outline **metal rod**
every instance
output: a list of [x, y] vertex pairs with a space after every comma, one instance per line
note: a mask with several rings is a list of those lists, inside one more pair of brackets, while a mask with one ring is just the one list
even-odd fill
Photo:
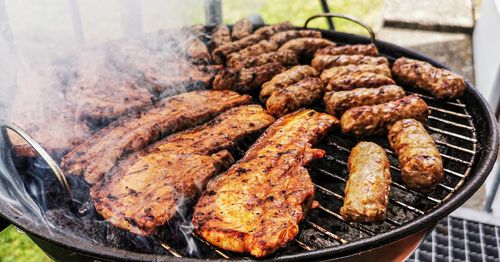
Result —
[[437, 117], [431, 115], [427, 117], [429, 119], [441, 122], [446, 124], [453, 125], [451, 126], [462, 128], [470, 130], [474, 130], [474, 128], [472, 127], [457, 123]]
[[433, 127], [427, 125], [427, 128], [432, 131], [439, 133], [457, 138], [475, 143], [478, 141], [476, 139], [465, 136], [451, 132], [437, 128]]
[[309, 246], [301, 241], [297, 239], [294, 239], [295, 242], [302, 248], [308, 251], [312, 251], [316, 249], [314, 248]]
[[329, 237], [342, 244], [347, 244], [345, 243], [349, 242], [343, 239], [339, 236], [324, 228], [308, 220], [304, 221], [310, 226], [320, 232]]
[[[322, 7], [324, 13], [330, 13], [330, 9], [328, 4], [327, 1], [328, 0], [320, 0]], [[329, 29], [331, 30], [335, 30], [334, 22], [332, 17], [325, 17], [326, 20], [328, 24]]]
[[[414, 92], [407, 92], [405, 93], [409, 95], [413, 94], [418, 96], [424, 99], [437, 101], [437, 99], [433, 97], [418, 93]], [[466, 107], [466, 105], [461, 103], [457, 100], [459, 103], [447, 101], [440, 101], [440, 102], [455, 106], [461, 107], [464, 108]]]
[[334, 217], [340, 221], [370, 236], [372, 236], [376, 233], [371, 230], [363, 226], [360, 225], [362, 224], [352, 223], [348, 222], [343, 219], [342, 216], [327, 208], [321, 205], [318, 205], [318, 208], [328, 214]]
[[344, 19], [352, 22], [357, 24], [361, 26], [367, 30], [370, 36], [370, 39], [373, 45], [376, 41], [375, 38], [375, 34], [371, 27], [368, 25], [362, 22], [358, 19], [354, 17], [346, 15], [333, 13], [322, 13], [324, 14], [320, 14], [309, 17], [306, 21], [303, 27], [305, 29], [309, 28], [308, 27], [309, 22], [317, 18], [325, 17], [338, 18]]
[[156, 236], [154, 236], [153, 239], [155, 239], [160, 245], [160, 246], [168, 252], [175, 257], [180, 258], [184, 257], [177, 251], [166, 243], [161, 240]]
[[452, 111], [435, 107], [431, 106], [427, 106], [433, 111], [435, 111], [444, 113], [459, 117], [468, 119], [472, 117], [471, 116], [466, 114], [459, 113]]
[[225, 259], [229, 259], [232, 258], [228, 255], [203, 239], [196, 234], [194, 233], [190, 234], [199, 241], [206, 245], [207, 246], [212, 250]]
[[451, 144], [437, 140], [435, 140], [435, 143], [439, 145], [444, 146], [457, 150], [461, 151], [466, 153], [475, 154], [475, 151], [461, 147]]

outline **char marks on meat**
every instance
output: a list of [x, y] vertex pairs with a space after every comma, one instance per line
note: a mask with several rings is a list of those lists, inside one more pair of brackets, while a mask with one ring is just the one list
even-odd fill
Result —
[[220, 90], [233, 90], [242, 93], [249, 93], [259, 89], [262, 85], [264, 83], [270, 80], [274, 76], [282, 72], [287, 69], [280, 64], [281, 63], [274, 62], [255, 67], [239, 69], [229, 68], [225, 68], [215, 76], [213, 83], [213, 89]]
[[287, 30], [289, 31], [280, 32], [274, 35], [270, 38], [270, 41], [275, 42], [278, 46], [282, 46], [283, 45], [287, 42], [293, 39], [300, 38], [321, 38], [321, 33], [320, 31], [310, 30]]
[[367, 44], [369, 45], [362, 44], [358, 44], [356, 45], [333, 46], [322, 48], [324, 49], [320, 49], [315, 53], [315, 57], [317, 55], [357, 55], [374, 56], [378, 56], [378, 51], [375, 45], [373, 44]]
[[263, 65], [269, 63], [277, 62], [286, 67], [296, 65], [298, 64], [297, 58], [294, 52], [289, 50], [281, 52], [272, 52], [266, 53], [256, 56], [250, 56], [244, 57], [231, 55], [231, 57], [226, 63], [227, 66], [233, 68], [238, 69], [255, 67]]
[[253, 25], [250, 20], [249, 20], [245, 18], [239, 20], [233, 25], [232, 32], [232, 36], [233, 40], [239, 40], [250, 35], [252, 33], [253, 29]]

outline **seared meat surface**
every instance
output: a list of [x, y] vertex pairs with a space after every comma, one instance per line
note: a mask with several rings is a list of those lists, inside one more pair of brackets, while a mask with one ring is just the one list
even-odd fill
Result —
[[318, 50], [315, 54], [316, 55], [357, 55], [374, 56], [378, 56], [378, 51], [375, 45], [371, 44], [359, 44], [355, 45], [333, 46], [326, 47]]
[[344, 192], [344, 203], [340, 210], [342, 217], [347, 221], [371, 223], [369, 222], [383, 222], [386, 217], [391, 180], [390, 167], [390, 163], [383, 148], [372, 142], [359, 142], [351, 151], [348, 162], [349, 177]]
[[285, 69], [281, 64], [276, 62], [272, 62], [260, 66], [249, 68], [244, 68], [239, 70], [232, 68], [225, 68], [215, 76], [213, 83], [213, 89], [220, 90], [233, 90], [242, 93], [248, 93], [259, 89], [262, 85], [264, 83], [270, 80], [274, 76], [284, 71]]
[[304, 217], [305, 213], [310, 206], [314, 195], [314, 186], [308, 173], [304, 166], [314, 159], [324, 156], [324, 150], [314, 149], [310, 146], [328, 132], [339, 121], [332, 116], [316, 112], [312, 110], [302, 110], [283, 117], [278, 120], [272, 125], [266, 131], [246, 153], [242, 159], [232, 166], [224, 173], [209, 182], [194, 210], [193, 221], [195, 232], [210, 243], [220, 248], [236, 252], [248, 252], [257, 257], [262, 257], [270, 254], [289, 243], [297, 234], [299, 230], [298, 224]]
[[244, 18], [239, 20], [233, 25], [232, 32], [232, 37], [234, 40], [238, 40], [248, 36], [252, 33], [253, 29], [253, 25], [248, 19]]
[[209, 46], [213, 49], [223, 45], [231, 42], [230, 30], [229, 29], [226, 25], [217, 25], [213, 30], [211, 35], [211, 39], [209, 43]]
[[267, 82], [262, 85], [262, 89], [260, 93], [260, 97], [261, 101], [265, 102], [270, 95], [274, 92], [282, 89], [309, 76], [317, 76], [318, 72], [313, 68], [307, 65], [297, 65], [281, 73], [274, 76]]
[[357, 74], [366, 72], [380, 74], [391, 78], [391, 70], [388, 66], [384, 64], [378, 65], [372, 65], [362, 64], [360, 65], [354, 65], [338, 66], [323, 70], [320, 76], [321, 80], [328, 82], [333, 78], [336, 78], [348, 75]]
[[208, 47], [197, 37], [193, 36], [192, 38], [188, 40], [185, 44], [185, 50], [188, 61], [192, 62], [194, 64], [207, 64], [211, 63], [211, 56], [208, 50]]
[[336, 44], [326, 39], [321, 38], [317, 38], [311, 37], [313, 38], [299, 38], [293, 39], [287, 42], [281, 46], [278, 50], [280, 52], [287, 50], [291, 50], [299, 57], [305, 59], [310, 59], [317, 50], [325, 47], [332, 46]]
[[296, 65], [298, 64], [297, 58], [294, 52], [290, 51], [284, 51], [282, 52], [272, 52], [266, 53], [256, 56], [245, 56], [233, 55], [236, 53], [233, 53], [226, 63], [226, 66], [237, 69], [248, 68], [260, 66], [269, 63], [277, 62], [286, 67]]
[[377, 87], [384, 85], [391, 85], [396, 84], [392, 78], [382, 74], [373, 73], [369, 72], [361, 72], [359, 73], [353, 73], [330, 79], [326, 87], [326, 91], [330, 91], [353, 90], [351, 89], [366, 87], [364, 88]]
[[203, 125], [172, 135], [152, 145], [148, 149], [130, 155], [109, 172], [102, 181], [94, 185], [91, 190], [91, 196], [97, 211], [107, 220], [114, 225], [140, 235], [149, 235], [155, 232], [158, 227], [168, 222], [178, 211], [177, 207], [183, 205], [185, 200], [195, 197], [204, 187], [209, 178], [228, 167], [232, 162], [232, 157], [225, 149], [233, 147], [237, 142], [252, 134], [258, 133], [275, 121], [260, 105], [248, 105], [231, 109]]
[[384, 65], [389, 66], [388, 60], [384, 57], [377, 57], [358, 55], [316, 55], [310, 64], [319, 71], [333, 67], [339, 66], [354, 65], [368, 64], [369, 65]]
[[279, 32], [271, 37], [270, 40], [271, 41], [275, 43], [279, 46], [281, 46], [287, 42], [293, 39], [302, 38], [321, 38], [321, 33], [320, 31], [310, 30], [289, 30], [287, 31]]
[[397, 79], [407, 84], [413, 85], [413, 86], [427, 91], [437, 98], [456, 98], [462, 95], [466, 89], [465, 81], [459, 76], [452, 72], [441, 68], [437, 68], [426, 62], [411, 59], [403, 57], [396, 60], [393, 65], [392, 71]]
[[227, 59], [229, 60], [233, 59], [237, 59], [242, 57], [246, 57], [257, 56], [265, 53], [272, 52], [276, 51], [278, 49], [278, 45], [275, 43], [267, 40], [263, 40], [255, 44], [245, 48], [237, 52], [230, 54]]
[[90, 184], [98, 182], [104, 174], [108, 172], [115, 164], [117, 160], [129, 154], [144, 148], [149, 144], [168, 134], [197, 125], [221, 113], [230, 108], [251, 102], [251, 97], [230, 91], [194, 91], [167, 98], [142, 113], [118, 120], [91, 136], [87, 141], [76, 148], [63, 158], [61, 165], [66, 175], [83, 175], [86, 182]]

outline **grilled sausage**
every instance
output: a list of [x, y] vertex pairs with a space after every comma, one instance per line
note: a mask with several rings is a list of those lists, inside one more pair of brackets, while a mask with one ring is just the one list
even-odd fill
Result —
[[231, 42], [230, 32], [228, 27], [225, 25], [218, 25], [212, 30], [211, 39], [209, 43], [210, 48], [213, 49], [223, 45]]
[[437, 68], [426, 62], [405, 58], [404, 57], [396, 60], [393, 65], [392, 70], [396, 78], [404, 83], [412, 85], [416, 87], [427, 91], [437, 98], [455, 98], [460, 96], [466, 91], [466, 85], [464, 80], [459, 76], [454, 73], [442, 68]]
[[356, 73], [358, 72], [347, 75], [344, 75], [337, 78], [332, 78], [326, 87], [326, 91], [334, 91], [349, 90], [364, 87], [368, 88], [373, 87], [378, 87], [384, 85], [391, 85], [395, 84], [394, 80], [386, 75], [373, 73], [369, 72], [364, 72]]
[[244, 18], [239, 20], [233, 25], [232, 37], [234, 40], [238, 40], [243, 38], [251, 34], [253, 30], [253, 25], [248, 19]]
[[321, 80], [327, 82], [331, 79], [346, 75], [349, 75], [354, 73], [369, 72], [384, 75], [391, 78], [391, 71], [389, 67], [385, 64], [377, 65], [370, 65], [362, 64], [360, 65], [350, 65], [334, 67], [327, 69], [323, 70], [320, 76]]
[[343, 66], [352, 64], [357, 65], [365, 64], [374, 65], [379, 65], [383, 64], [389, 66], [388, 60], [384, 57], [377, 57], [357, 55], [336, 55], [332, 56], [326, 55], [319, 55], [315, 56], [311, 63], [312, 66], [318, 70], [321, 71], [325, 69], [337, 66]]
[[407, 118], [414, 118], [419, 120], [423, 120], [427, 117], [429, 110], [427, 105], [424, 100], [415, 95], [411, 95], [400, 99], [382, 104], [371, 106], [364, 106], [352, 108], [346, 111], [341, 118], [341, 128], [344, 133], [351, 133], [355, 135], [378, 135], [386, 133], [387, 129], [391, 127], [396, 121]]
[[327, 112], [336, 116], [340, 116], [347, 110], [354, 107], [376, 105], [399, 99], [405, 96], [405, 92], [401, 87], [394, 85], [387, 85], [377, 88], [359, 88], [347, 91], [341, 91], [327, 92], [324, 97], [323, 101]]
[[291, 68], [286, 71], [274, 76], [271, 80], [263, 84], [260, 96], [261, 101], [265, 102], [270, 95], [274, 92], [301, 80], [302, 79], [308, 76], [317, 76], [318, 72], [313, 68], [307, 65], [298, 65]]
[[389, 141], [394, 151], [398, 156], [401, 167], [401, 173], [403, 181], [408, 187], [423, 192], [428, 192], [434, 190], [439, 183], [444, 179], [444, 171], [441, 156], [435, 145], [434, 141], [419, 121], [412, 119], [405, 119], [396, 122], [389, 131], [388, 136]]
[[308, 106], [320, 99], [324, 92], [323, 83], [318, 77], [307, 77], [299, 81], [282, 89], [273, 92], [266, 102], [267, 111], [274, 116], [279, 117], [305, 106]]
[[284, 66], [290, 66], [298, 64], [297, 58], [294, 52], [289, 50], [282, 52], [271, 52], [263, 54], [256, 56], [249, 56], [245, 57], [234, 55], [230, 55], [231, 58], [226, 62], [226, 66], [238, 69], [245, 68], [249, 68], [266, 64], [272, 62], [277, 62]]
[[321, 49], [320, 49], [314, 54], [317, 55], [357, 55], [374, 56], [378, 56], [379, 54], [377, 49], [375, 45], [371, 44], [358, 44], [356, 45], [346, 45], [342, 46], [328, 47]]
[[206, 45], [198, 38], [193, 38], [187, 43], [186, 48], [186, 53], [188, 60], [189, 60], [194, 64], [207, 64], [211, 63], [211, 56]]
[[351, 151], [348, 162], [349, 178], [346, 184], [344, 195], [344, 203], [340, 210], [340, 214], [346, 221], [363, 222], [383, 222], [386, 217], [386, 211], [388, 204], [388, 198], [390, 191], [391, 178], [390, 171], [390, 164], [384, 149], [372, 142], [360, 142]]
[[274, 76], [286, 70], [281, 64], [275, 62], [273, 63], [269, 63], [261, 66], [250, 68], [245, 68], [240, 70], [231, 68], [226, 68], [220, 72], [216, 75], [213, 81], [213, 89], [218, 90], [233, 90], [242, 93], [247, 93], [259, 88], [264, 83], [270, 80]]
[[252, 45], [241, 50], [237, 52], [233, 53], [228, 56], [228, 59], [231, 59], [233, 55], [234, 56], [244, 57], [251, 56], [255, 56], [270, 52], [276, 51], [278, 49], [278, 45], [276, 43], [266, 40], [262, 40], [256, 44]]
[[288, 31], [280, 32], [274, 35], [270, 38], [270, 41], [274, 42], [279, 46], [281, 46], [287, 42], [293, 39], [300, 38], [321, 38], [321, 33], [320, 31], [310, 30], [290, 30]]
[[329, 46], [335, 46], [335, 43], [325, 39], [321, 38], [297, 38], [291, 40], [287, 42], [278, 49], [279, 52], [286, 50], [291, 50], [299, 57], [308, 57], [308, 56], [312, 57], [315, 52], [319, 49]]

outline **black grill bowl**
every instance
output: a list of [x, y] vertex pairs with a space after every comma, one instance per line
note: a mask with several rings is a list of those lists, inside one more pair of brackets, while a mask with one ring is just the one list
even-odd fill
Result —
[[[347, 243], [310, 251], [304, 250], [293, 252], [281, 252], [269, 259], [280, 261], [327, 260], [334, 260], [343, 258], [381, 247], [412, 236], [434, 226], [441, 219], [459, 207], [478, 190], [490, 172], [496, 160], [498, 148], [498, 135], [496, 120], [485, 100], [473, 86], [467, 83], [468, 87], [466, 94], [460, 100], [465, 106], [465, 110], [471, 116], [470, 121], [477, 144], [468, 175], [463, 179], [463, 183], [439, 205], [414, 219], [387, 231], [378, 232], [372, 236], [363, 238]], [[95, 259], [104, 260], [157, 261], [166, 260], [195, 260], [188, 258], [180, 258], [164, 255], [156, 255], [133, 252], [105, 246], [73, 236], [70, 232], [52, 232], [46, 227], [34, 222], [28, 217], [19, 215], [6, 203], [0, 200], [0, 215], [8, 221], [24, 231], [50, 256], [56, 260], [86, 261]], [[403, 56], [426, 61], [438, 67], [446, 67], [426, 56], [383, 41], [375, 41], [380, 53], [392, 61], [396, 58]], [[323, 37], [341, 44], [349, 44], [370, 43], [369, 39], [365, 37], [331, 31], [322, 30]], [[0, 191], [6, 191], [6, 188], [1, 188], [5, 184], [0, 184]], [[312, 170], [311, 174], [314, 181], [314, 174]]]

